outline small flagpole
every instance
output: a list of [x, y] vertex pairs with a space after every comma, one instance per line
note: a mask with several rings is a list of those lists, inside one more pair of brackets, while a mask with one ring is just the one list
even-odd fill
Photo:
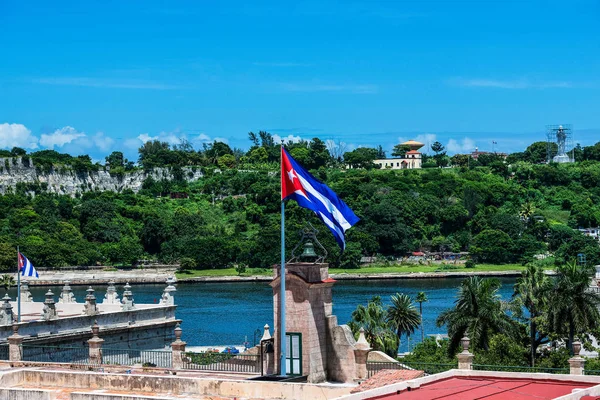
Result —
[[17, 246], [17, 311], [17, 322], [21, 323], [21, 298], [20, 294], [21, 290], [20, 278], [19, 259], [19, 246]]
[[[285, 277], [286, 279], [285, 270], [285, 204], [283, 198], [281, 201], [281, 254], [280, 277], [280, 350], [281, 348], [280, 357], [280, 376], [287, 376], [286, 365], [286, 347], [287, 343], [286, 332], [286, 309], [285, 286]], [[283, 142], [281, 145], [281, 158], [280, 162], [283, 167]], [[283, 175], [281, 177], [281, 190], [283, 195]], [[283, 170], [280, 172], [283, 174]]]

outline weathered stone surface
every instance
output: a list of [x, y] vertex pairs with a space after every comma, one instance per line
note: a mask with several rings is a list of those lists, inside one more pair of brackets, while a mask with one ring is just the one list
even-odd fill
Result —
[[7, 293], [3, 299], [2, 298], [3, 302], [2, 306], [0, 310], [0, 325], [12, 325], [14, 321], [14, 316], [12, 308], [12, 306], [10, 303], [11, 300]]
[[70, 282], [69, 280], [65, 280], [64, 283], [61, 293], [59, 296], [59, 303], [76, 303], [76, 300], [71, 288], [69, 284]]
[[[143, 182], [148, 176], [156, 180], [173, 179], [172, 171], [167, 168], [155, 168], [150, 171], [134, 171], [126, 173], [122, 176], [112, 175], [107, 171], [102, 170], [95, 172], [79, 174], [67, 167], [56, 166], [50, 173], [43, 172], [34, 165], [30, 158], [28, 166], [24, 164], [22, 158], [0, 158], [0, 194], [6, 194], [10, 189], [14, 191], [18, 183], [39, 184], [46, 192], [74, 196], [78, 193], [93, 191], [110, 191], [119, 192], [129, 189], [137, 193], [142, 187]], [[199, 168], [183, 167], [183, 178], [189, 182], [197, 180], [204, 176]]]

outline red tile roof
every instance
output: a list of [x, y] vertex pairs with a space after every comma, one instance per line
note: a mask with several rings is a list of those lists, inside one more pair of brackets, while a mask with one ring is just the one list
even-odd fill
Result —
[[429, 384], [422, 385], [421, 387], [371, 398], [371, 399], [400, 400], [462, 399], [467, 400], [484, 398], [488, 400], [511, 400], [552, 399], [569, 394], [575, 389], [584, 389], [595, 385], [595, 383], [538, 379], [516, 379], [512, 378], [474, 377], [456, 377], [435, 381]]
[[424, 371], [412, 370], [403, 370], [387, 369], [380, 371], [365, 381], [361, 383], [359, 387], [353, 389], [351, 393], [363, 392], [363, 391], [381, 387], [407, 380], [419, 378], [424, 375]]

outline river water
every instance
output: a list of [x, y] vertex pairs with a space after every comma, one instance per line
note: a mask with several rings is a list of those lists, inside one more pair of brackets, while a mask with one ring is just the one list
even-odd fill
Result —
[[[262, 336], [262, 328], [266, 323], [273, 327], [272, 288], [265, 282], [238, 282], [234, 283], [186, 283], [178, 284], [175, 299], [177, 306], [176, 318], [182, 319], [183, 339], [191, 346], [242, 345], [246, 339], [251, 343]], [[381, 296], [385, 305], [389, 304], [389, 297], [398, 292], [407, 294], [414, 298], [419, 291], [425, 291], [429, 301], [423, 304], [423, 317], [425, 334], [447, 333], [445, 329], [436, 327], [435, 320], [441, 311], [452, 306], [461, 278], [366, 280], [356, 281], [338, 281], [333, 288], [333, 311], [341, 325], [350, 321], [351, 314], [358, 304], [366, 304], [371, 297], [377, 295]], [[135, 303], [155, 303], [159, 301], [165, 285], [146, 284], [132, 286]], [[502, 278], [501, 298], [510, 299], [515, 278]], [[34, 301], [43, 301], [45, 293], [50, 287], [30, 287]], [[84, 302], [86, 286], [71, 286], [78, 302]], [[97, 301], [101, 303], [107, 286], [95, 286]], [[416, 332], [411, 338], [411, 348], [420, 338], [420, 332]], [[62, 288], [58, 287], [51, 287], [56, 301]], [[408, 347], [408, 340], [402, 340], [400, 351], [406, 351]], [[8, 294], [14, 299], [17, 290], [13, 288]], [[117, 286], [119, 295], [122, 296], [123, 286]]]

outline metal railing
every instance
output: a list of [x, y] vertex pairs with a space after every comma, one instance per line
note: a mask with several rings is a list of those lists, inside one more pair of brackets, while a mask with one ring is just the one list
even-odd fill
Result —
[[201, 353], [185, 352], [183, 358], [183, 369], [215, 371], [232, 372], [261, 373], [260, 355], [217, 353], [210, 353], [212, 352]]
[[172, 368], [172, 351], [152, 350], [117, 349], [111, 348], [102, 348], [102, 364], [130, 366], [140, 364], [145, 367]]
[[511, 372], [520, 372], [541, 373], [564, 374], [569, 374], [571, 369], [567, 368], [551, 368], [541, 367], [519, 366], [509, 366], [489, 365], [473, 364], [472, 367], [473, 370], [486, 371]]
[[22, 361], [45, 362], [81, 364], [91, 364], [89, 357], [89, 351], [88, 347], [72, 347], [50, 346], [22, 345]]
[[600, 370], [592, 370], [584, 369], [584, 375], [587, 375], [596, 376], [600, 375]]
[[427, 375], [435, 374], [457, 368], [457, 364], [442, 364], [432, 363], [412, 362], [401, 360], [397, 362], [367, 362], [367, 369], [368, 377], [370, 377], [382, 370], [390, 369], [411, 370], [418, 370], [423, 371]]

